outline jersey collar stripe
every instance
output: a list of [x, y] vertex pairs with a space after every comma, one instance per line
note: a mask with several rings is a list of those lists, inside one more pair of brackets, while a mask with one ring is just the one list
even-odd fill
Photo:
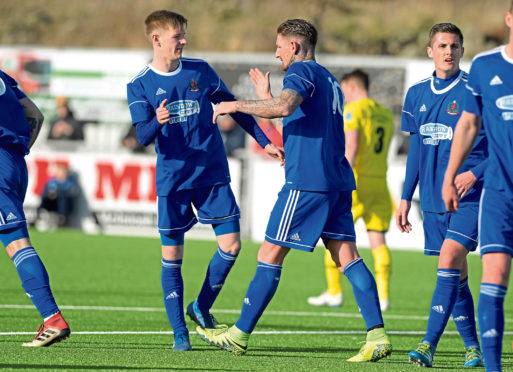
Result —
[[4, 225], [6, 223], [4, 218], [2, 214], [0, 212], [0, 225]]
[[502, 46], [500, 50], [501, 52], [502, 57], [508, 62], [512, 64], [513, 64], [513, 58], [509, 57], [506, 53], [506, 49], [505, 46]]
[[458, 84], [462, 77], [464, 72], [462, 71], [460, 71], [459, 75], [450, 85], [445, 88], [441, 90], [437, 90], [434, 85], [434, 77], [431, 77], [431, 89], [433, 93], [438, 94], [443, 94], [450, 90], [451, 89], [456, 85]]
[[149, 67], [148, 66], [146, 67], [133, 78], [130, 82], [132, 83], [136, 80], [144, 75], [149, 71]]
[[156, 69], [153, 66], [149, 65], [148, 64], [149, 69], [150, 69], [155, 73], [162, 76], [174, 76], [180, 73], [182, 68], [182, 63], [180, 60], [178, 68], [173, 71], [169, 72], [163, 72]]

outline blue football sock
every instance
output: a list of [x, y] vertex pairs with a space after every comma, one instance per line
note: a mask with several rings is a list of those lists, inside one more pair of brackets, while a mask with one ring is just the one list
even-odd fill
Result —
[[468, 285], [468, 277], [459, 282], [459, 288], [456, 302], [452, 311], [452, 316], [458, 330], [464, 342], [466, 348], [474, 348], [479, 347], [479, 341], [477, 336], [474, 305], [473, 298]]
[[45, 319], [58, 312], [59, 310], [50, 288], [48, 275], [44, 265], [33, 247], [28, 247], [20, 250], [15, 253], [12, 259], [22, 283], [23, 288], [32, 301], [41, 316]]
[[368, 331], [377, 327], [381, 327], [384, 323], [382, 317], [375, 279], [370, 272], [361, 257], [350, 262], [344, 269], [343, 273], [351, 283], [356, 301], [366, 325]]
[[452, 269], [438, 269], [436, 285], [432, 298], [426, 333], [423, 342], [428, 343], [433, 346], [433, 351], [436, 350], [437, 345], [450, 317], [452, 310], [457, 299], [460, 270]]
[[197, 298], [198, 309], [207, 311], [211, 308], [223, 285], [227, 276], [235, 262], [237, 256], [223, 251], [219, 247], [210, 262], [204, 282], [200, 292]]
[[257, 268], [254, 277], [249, 286], [246, 294], [240, 316], [235, 325], [240, 330], [247, 333], [251, 333], [254, 329], [259, 319], [270, 301], [274, 295], [278, 286], [281, 274], [282, 266], [260, 262], [258, 262]]
[[183, 281], [181, 271], [182, 260], [171, 261], [162, 259], [162, 269], [161, 278], [164, 300], [165, 307], [168, 318], [175, 335], [178, 332], [187, 332], [187, 328], [185, 323], [183, 306]]
[[504, 298], [507, 291], [507, 287], [495, 284], [487, 283], [481, 283], [481, 287], [478, 305], [478, 318], [482, 349], [483, 356], [485, 360], [485, 365], [486, 371], [501, 371], [501, 364], [502, 344], [504, 329]]

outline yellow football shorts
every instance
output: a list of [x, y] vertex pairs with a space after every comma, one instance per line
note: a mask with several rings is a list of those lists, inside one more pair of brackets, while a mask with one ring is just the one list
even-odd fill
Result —
[[355, 222], [360, 218], [364, 220], [367, 230], [384, 232], [388, 231], [393, 212], [393, 207], [391, 197], [388, 189], [387, 182], [385, 177], [375, 177], [357, 176], [356, 181], [357, 189], [352, 192], [353, 202], [352, 210], [353, 218]]

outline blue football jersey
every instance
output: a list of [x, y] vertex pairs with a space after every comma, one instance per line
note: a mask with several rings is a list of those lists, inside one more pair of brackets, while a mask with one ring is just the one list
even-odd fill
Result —
[[155, 145], [157, 155], [156, 178], [157, 196], [166, 196], [174, 191], [227, 183], [230, 183], [228, 164], [221, 136], [217, 126], [212, 124], [213, 110], [212, 105], [223, 101], [233, 101], [234, 97], [213, 69], [204, 60], [181, 58], [179, 67], [174, 71], [167, 73], [156, 70], [148, 65], [127, 85], [127, 97], [133, 124], [149, 120], [155, 117], [155, 112], [163, 100], [167, 99], [166, 108], [170, 111], [170, 121], [161, 127], [156, 136]]
[[283, 139], [285, 155], [285, 174], [286, 182], [284, 188], [311, 191], [342, 191], [355, 189], [355, 182], [353, 172], [345, 156], [345, 138], [342, 112], [343, 106], [343, 95], [337, 79], [325, 68], [313, 61], [293, 63], [289, 68], [283, 80], [283, 89], [290, 89], [299, 93], [304, 100], [291, 115], [283, 119]]
[[2, 71], [0, 71], [0, 145], [14, 147], [23, 154], [29, 154], [28, 146], [30, 142], [30, 130], [26, 115], [23, 107], [19, 100], [27, 96], [18, 88], [17, 82], [10, 76]]
[[513, 59], [507, 56], [504, 45], [492, 50], [479, 54], [473, 59], [467, 85], [467, 96], [463, 106], [465, 111], [482, 116], [483, 125], [486, 129], [488, 140], [489, 164], [485, 171], [485, 187], [490, 189], [501, 190], [513, 196]]
[[[407, 92], [402, 112], [401, 127], [403, 131], [419, 134], [420, 139], [419, 170], [419, 189], [421, 209], [425, 211], [442, 213], [447, 211], [442, 196], [443, 180], [448, 163], [454, 130], [463, 109], [462, 106], [467, 89], [465, 87], [467, 75], [463, 70], [448, 79], [440, 79], [433, 75], [411, 86]], [[483, 162], [487, 158], [486, 138], [482, 129], [471, 153], [463, 165], [460, 172], [466, 171]], [[474, 186], [461, 201], [479, 201], [482, 186], [482, 182], [477, 182]]]

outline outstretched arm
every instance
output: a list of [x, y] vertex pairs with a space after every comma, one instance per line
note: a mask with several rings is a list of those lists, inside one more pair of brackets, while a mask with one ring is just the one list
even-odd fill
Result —
[[481, 128], [481, 120], [477, 115], [464, 111], [457, 123], [451, 147], [451, 151], [448, 166], [446, 171], [442, 190], [442, 194], [447, 210], [453, 212], [457, 210], [459, 206], [458, 197], [458, 191], [455, 185], [455, 178], [461, 166], [470, 153], [475, 140], [479, 133]]
[[297, 92], [291, 89], [284, 89], [279, 97], [262, 100], [250, 100], [242, 101], [222, 102], [215, 107], [213, 118], [213, 122], [215, 123], [218, 115], [229, 114], [237, 112], [241, 112], [265, 118], [273, 118], [290, 116], [303, 101], [303, 97]]
[[31, 99], [27, 97], [25, 97], [19, 100], [23, 107], [30, 127], [30, 137], [29, 148], [31, 148], [38, 136], [44, 120], [44, 116], [39, 109]]

